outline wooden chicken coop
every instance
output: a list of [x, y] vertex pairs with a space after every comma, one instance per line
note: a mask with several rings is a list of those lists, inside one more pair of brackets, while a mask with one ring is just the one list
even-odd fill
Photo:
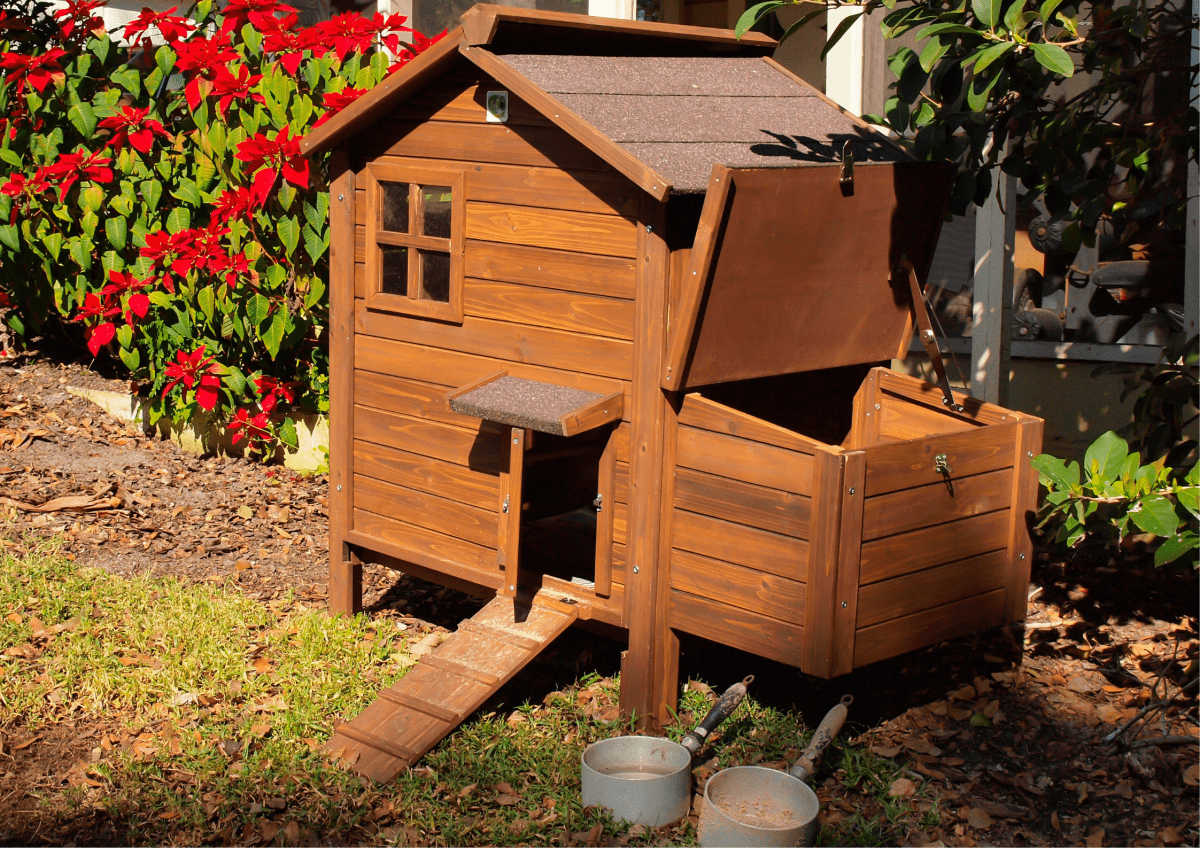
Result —
[[903, 351], [925, 306], [912, 298], [930, 261], [950, 192], [950, 170], [912, 158], [769, 58], [774, 42], [763, 36], [480, 5], [464, 14], [461, 26], [305, 139], [307, 153], [332, 151], [330, 607], [350, 613], [361, 608], [361, 563], [382, 563], [426, 579], [496, 597], [331, 740], [365, 773], [384, 781], [413, 763], [575, 619], [591, 619], [628, 633], [621, 680], [625, 713], [665, 719], [677, 696], [678, 633], [698, 634], [826, 677], [981, 628], [1024, 618], [1029, 567], [1028, 515], [1034, 507], [1041, 420], [949, 393], [878, 366]]

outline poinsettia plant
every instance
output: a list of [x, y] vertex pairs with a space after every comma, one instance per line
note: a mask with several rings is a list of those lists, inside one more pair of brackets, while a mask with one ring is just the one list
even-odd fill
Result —
[[[300, 137], [433, 43], [407, 27], [402, 16], [344, 14], [311, 28], [298, 27], [296, 10], [275, 0], [200, 0], [188, 15], [146, 9], [117, 33], [106, 32], [96, 12], [100, 0], [70, 0], [56, 13], [37, 3], [43, 19], [22, 28], [0, 25], [0, 303], [9, 305], [4, 320], [16, 334], [36, 334], [50, 321], [77, 332], [92, 357], [110, 356], [124, 364], [155, 419], [167, 415], [179, 423], [202, 411], [225, 423], [234, 440], [270, 456], [279, 443], [295, 446], [295, 415], [327, 409], [326, 294], [329, 197], [324, 163], [300, 155]], [[45, 44], [15, 41], [15, 34], [39, 27], [49, 33]]]

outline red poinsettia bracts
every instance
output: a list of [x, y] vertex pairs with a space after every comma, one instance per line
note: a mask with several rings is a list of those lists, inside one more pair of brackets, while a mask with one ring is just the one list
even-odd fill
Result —
[[271, 436], [269, 415], [266, 411], [251, 415], [248, 408], [242, 407], [237, 410], [234, 417], [227, 426], [227, 430], [233, 433], [231, 443], [236, 446], [242, 439], [248, 439], [247, 446], [252, 449], [261, 441], [269, 440]]
[[314, 128], [321, 125], [330, 119], [344, 108], [352, 103], [365, 93], [367, 89], [347, 88], [338, 92], [326, 93], [323, 98], [323, 104], [327, 111], [314, 124]]
[[405, 28], [409, 34], [408, 44], [401, 44], [400, 49], [392, 49], [397, 58], [395, 62], [390, 66], [388, 71], [389, 75], [397, 71], [411, 60], [447, 34], [447, 29], [429, 39], [417, 31]]
[[214, 203], [214, 211], [211, 219], [216, 222], [227, 223], [233, 220], [240, 220], [249, 216], [259, 206], [251, 189], [244, 187], [234, 189], [228, 189], [219, 196]]
[[277, 15], [295, 15], [298, 9], [270, 0], [229, 0], [221, 10], [224, 17], [221, 29], [225, 32], [240, 31], [244, 24], [250, 22], [256, 30], [263, 31], [269, 27], [272, 21], [278, 20]]
[[196, 26], [189, 18], [175, 14], [178, 10], [177, 6], [161, 13], [155, 13], [152, 9], [144, 7], [139, 15], [124, 28], [123, 37], [133, 44], [152, 27], [157, 28], [165, 41], [172, 46], [195, 30]]
[[127, 271], [120, 272], [115, 270], [109, 270], [109, 283], [99, 292], [106, 302], [110, 298], [128, 294], [121, 311], [127, 324], [132, 327], [136, 323], [135, 319], [143, 319], [147, 315], [150, 304], [149, 297], [137, 290], [151, 285], [152, 280], [139, 280]]
[[174, 281], [170, 272], [178, 258], [186, 254], [190, 247], [191, 231], [185, 230], [173, 235], [163, 230], [145, 235], [145, 246], [140, 249], [140, 255], [149, 259], [154, 263], [154, 268], [159, 271], [158, 280], [171, 295], [175, 293]]
[[264, 52], [276, 55], [280, 64], [290, 76], [295, 76], [307, 50], [311, 50], [315, 57], [323, 57], [328, 51], [328, 47], [322, 39], [322, 32], [317, 26], [298, 31], [295, 28], [297, 21], [297, 15], [288, 15], [281, 19], [272, 18], [265, 21], [261, 30], [264, 36], [263, 47]]
[[274, 186], [277, 177], [281, 174], [285, 180], [299, 188], [307, 188], [309, 184], [309, 160], [300, 153], [299, 137], [289, 137], [290, 129], [286, 124], [274, 137], [269, 139], [262, 132], [239, 144], [235, 157], [247, 164], [247, 170], [253, 174], [253, 194], [261, 206]]
[[[347, 55], [352, 52], [368, 53], [379, 33], [378, 23], [355, 12], [347, 12], [315, 26], [321, 33], [325, 42], [332, 43], [332, 48], [340, 61], [344, 61]], [[376, 18], [382, 17], [377, 14]]]
[[261, 375], [253, 379], [260, 397], [260, 404], [264, 412], [271, 413], [281, 401], [291, 405], [295, 400], [295, 391], [299, 384], [293, 381], [284, 382], [268, 375]]
[[190, 108], [194, 111], [211, 91], [218, 68], [222, 68], [232, 62], [238, 61], [241, 57], [232, 46], [228, 34], [220, 33], [212, 39], [198, 38], [179, 43], [175, 48], [177, 54], [176, 67], [190, 75], [190, 79], [185, 87], [185, 96]]
[[144, 154], [150, 152], [155, 136], [170, 140], [171, 136], [160, 121], [148, 118], [149, 107], [139, 108], [126, 105], [120, 114], [101, 120], [98, 127], [112, 130], [113, 134], [107, 145], [120, 151], [127, 143], [135, 149]]
[[92, 180], [101, 183], [113, 182], [114, 176], [111, 158], [102, 157], [101, 151], [88, 154], [77, 152], [60, 155], [58, 161], [51, 165], [40, 168], [34, 178], [44, 187], [54, 183], [58, 184], [61, 203], [74, 184], [82, 179]]
[[59, 48], [51, 48], [44, 53], [36, 55], [26, 55], [18, 53], [5, 53], [0, 56], [0, 68], [6, 72], [6, 82], [13, 83], [17, 93], [23, 91], [26, 84], [32, 87], [40, 94], [56, 79], [62, 79], [65, 75], [59, 64], [59, 60], [68, 55], [66, 50]]
[[105, 28], [103, 19], [93, 14], [96, 9], [106, 6], [106, 0], [67, 0], [66, 5], [53, 13], [54, 17], [60, 21], [60, 38], [64, 43], [75, 39], [82, 40], [91, 35], [102, 33]]
[[99, 321], [87, 328], [87, 347], [94, 357], [98, 355], [101, 348], [115, 337], [116, 325], [108, 319], [121, 313], [121, 306], [112, 303], [108, 298], [102, 299], [93, 293], [87, 293], [83, 303], [73, 320], [85, 322]]
[[186, 353], [181, 349], [176, 352], [176, 362], [167, 366], [164, 374], [170, 379], [162, 393], [163, 398], [177, 385], [182, 383], [187, 390], [195, 389], [195, 401], [203, 410], [210, 411], [216, 406], [220, 384], [220, 379], [215, 372], [217, 366], [212, 356], [204, 357], [205, 346], [201, 345], [190, 353]]
[[259, 103], [265, 103], [264, 96], [250, 91], [262, 78], [261, 74], [252, 75], [245, 65], [238, 65], [236, 74], [223, 65], [217, 68], [210, 93], [218, 98], [217, 107], [218, 114], [224, 119], [226, 110], [232, 101], [249, 99]]

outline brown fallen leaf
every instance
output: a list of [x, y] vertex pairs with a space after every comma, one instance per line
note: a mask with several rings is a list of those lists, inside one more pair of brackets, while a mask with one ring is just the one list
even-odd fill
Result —
[[1105, 831], [1103, 827], [1097, 825], [1092, 828], [1086, 838], [1086, 845], [1090, 848], [1101, 848], [1104, 844]]
[[1184, 782], [1190, 786], [1195, 786], [1200, 785], [1200, 764], [1193, 764], [1184, 772], [1183, 777]]
[[875, 746], [870, 750], [878, 756], [890, 759], [895, 757], [902, 749], [898, 746]]
[[896, 779], [889, 788], [888, 793], [888, 797], [912, 797], [916, 791], [916, 784], [910, 779], [901, 777]]
[[272, 842], [281, 829], [281, 825], [274, 821], [267, 819], [259, 821], [259, 829], [262, 842]]
[[1162, 845], [1172, 848], [1183, 843], [1183, 838], [1175, 826], [1167, 826], [1160, 832], [1159, 837]]
[[271, 730], [271, 725], [264, 723], [254, 724], [250, 729], [250, 734], [258, 738], [264, 738]]
[[259, 657], [251, 664], [257, 674], [267, 674], [273, 670], [271, 663], [264, 657]]
[[599, 844], [600, 839], [603, 833], [603, 825], [598, 823], [587, 833], [586, 844], [590, 848], [596, 848]]
[[298, 824], [294, 821], [289, 821], [284, 829], [284, 839], [287, 844], [295, 844], [299, 839], [300, 834]]
[[48, 513], [62, 511], [71, 511], [82, 512], [120, 508], [123, 502], [121, 498], [117, 496], [99, 498], [87, 495], [72, 495], [54, 499], [39, 505], [30, 504], [4, 496], [0, 496], [0, 504], [12, 506], [24, 512]]
[[969, 809], [966, 817], [968, 824], [973, 828], [979, 830], [985, 830], [994, 824], [994, 820], [987, 812], [980, 808], [976, 807]]
[[23, 750], [29, 747], [44, 737], [40, 734], [32, 737], [20, 743], [14, 745], [9, 749], [13, 752]]
[[23, 619], [21, 615], [15, 612], [9, 614], [6, 618], [10, 623], [18, 625], [22, 623]]

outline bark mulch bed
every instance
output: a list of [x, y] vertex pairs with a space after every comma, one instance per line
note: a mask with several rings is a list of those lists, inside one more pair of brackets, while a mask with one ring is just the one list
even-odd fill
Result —
[[[1118, 561], [1082, 557], [1066, 562], [1042, 552], [1035, 566], [1028, 619], [1023, 627], [1000, 628], [872, 666], [834, 681], [814, 681], [789, 668], [686, 638], [681, 669], [722, 688], [750, 671], [759, 676], [754, 695], [763, 702], [799, 708], [812, 725], [845, 691], [856, 695], [846, 736], [858, 735], [879, 755], [907, 764], [907, 775], [889, 788], [902, 797], [924, 785], [935, 802], [941, 825], [907, 833], [907, 844], [1197, 845], [1200, 730], [1197, 723], [1198, 585], [1194, 569], [1156, 570], [1136, 548]], [[234, 578], [246, 595], [269, 603], [290, 590], [312, 605], [325, 599], [327, 556], [327, 481], [232, 458], [196, 458], [118, 421], [66, 391], [67, 385], [123, 390], [127, 387], [75, 365], [25, 357], [0, 361], [0, 516], [9, 526], [7, 544], [20, 546], [24, 531], [64, 536], [71, 556], [116, 573], [149, 573], [200, 582]], [[67, 769], [95, 744], [101, 727], [55, 727], [18, 749], [0, 727], [0, 816], [35, 811], [38, 794], [67, 780]], [[419, 631], [445, 630], [477, 609], [480, 601], [370, 565], [364, 575], [364, 602], [372, 616], [396, 616]], [[617, 667], [620, 645], [586, 636], [546, 658], [553, 668], [521, 675], [505, 698], [542, 697], [572, 673]], [[883, 813], [844, 786], [848, 772], [835, 761], [818, 789], [826, 819]], [[37, 511], [59, 498], [63, 509]], [[85, 841], [106, 841], [100, 832]]]

